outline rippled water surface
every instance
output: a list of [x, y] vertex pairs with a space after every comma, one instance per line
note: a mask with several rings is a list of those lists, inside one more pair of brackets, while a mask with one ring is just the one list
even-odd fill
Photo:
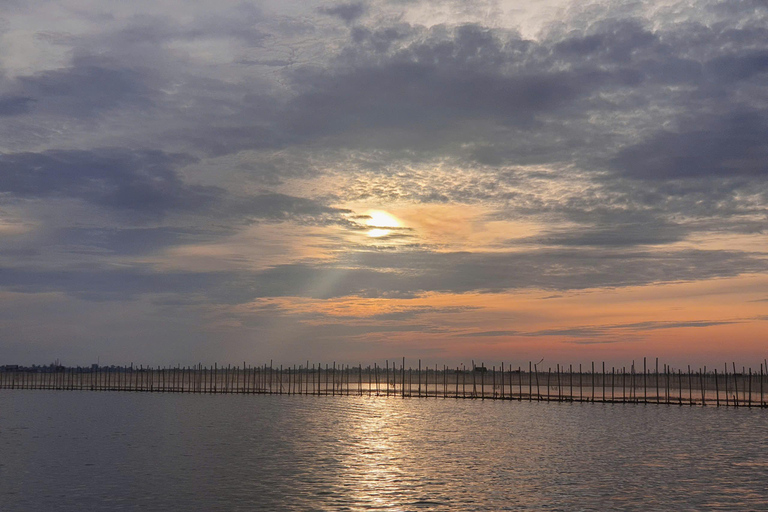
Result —
[[768, 510], [768, 410], [617, 404], [589, 404], [351, 397], [201, 395], [0, 390], [0, 511], [69, 510], [564, 510]]

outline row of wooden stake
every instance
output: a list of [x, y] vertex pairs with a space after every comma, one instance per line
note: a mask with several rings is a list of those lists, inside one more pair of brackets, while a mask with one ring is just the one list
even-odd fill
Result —
[[594, 362], [588, 371], [558, 365], [543, 372], [534, 364], [529, 362], [527, 371], [502, 363], [499, 369], [480, 366], [448, 368], [423, 368], [420, 359], [417, 368], [406, 368], [404, 357], [399, 369], [388, 361], [381, 367], [376, 364], [372, 367], [310, 364], [276, 368], [272, 363], [259, 366], [204, 366], [156, 368], [152, 367], [37, 367], [33, 369], [0, 367], [0, 389], [25, 389], [213, 393], [331, 395], [365, 395], [411, 397], [462, 398], [521, 400], [706, 405], [748, 407], [768, 407], [765, 398], [765, 366], [761, 363], [759, 373], [744, 369], [738, 373], [734, 362], [730, 374], [727, 364], [722, 371], [673, 369], [665, 364], [660, 372], [657, 358], [655, 368], [650, 371], [644, 358], [642, 374], [635, 370], [635, 365], [607, 371], [604, 362], [600, 372], [596, 372]]

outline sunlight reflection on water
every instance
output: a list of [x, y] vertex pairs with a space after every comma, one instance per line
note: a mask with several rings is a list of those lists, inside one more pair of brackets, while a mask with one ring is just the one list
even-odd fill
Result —
[[350, 397], [198, 395], [23, 391], [0, 391], [0, 510], [535, 510], [546, 509], [572, 510], [766, 509], [768, 503], [766, 455], [768, 451], [768, 411], [622, 404], [590, 404]]

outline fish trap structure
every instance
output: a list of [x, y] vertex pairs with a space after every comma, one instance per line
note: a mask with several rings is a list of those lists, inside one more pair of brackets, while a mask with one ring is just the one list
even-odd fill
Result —
[[203, 365], [170, 367], [114, 366], [67, 367], [58, 365], [24, 367], [16, 365], [0, 366], [0, 389], [227, 394], [259, 394], [337, 396], [373, 396], [384, 397], [615, 403], [629, 403], [768, 408], [765, 394], [768, 362], [760, 364], [759, 370], [725, 364], [723, 369], [659, 367], [658, 358], [651, 369], [644, 358], [642, 369], [632, 366], [619, 368], [593, 364], [588, 368], [556, 365], [545, 370], [530, 361], [526, 368], [503, 363], [489, 368], [483, 364], [455, 368], [421, 365], [407, 366], [404, 358], [396, 364], [387, 360], [384, 365], [362, 366], [310, 363], [285, 367], [271, 364], [212, 366]]

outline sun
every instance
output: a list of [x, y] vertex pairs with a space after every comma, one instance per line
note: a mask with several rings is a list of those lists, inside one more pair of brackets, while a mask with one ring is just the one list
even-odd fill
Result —
[[370, 237], [376, 238], [385, 236], [391, 233], [392, 229], [401, 227], [400, 221], [392, 215], [384, 211], [378, 210], [370, 210], [367, 214], [370, 218], [366, 220], [366, 225], [371, 228], [366, 234]]

